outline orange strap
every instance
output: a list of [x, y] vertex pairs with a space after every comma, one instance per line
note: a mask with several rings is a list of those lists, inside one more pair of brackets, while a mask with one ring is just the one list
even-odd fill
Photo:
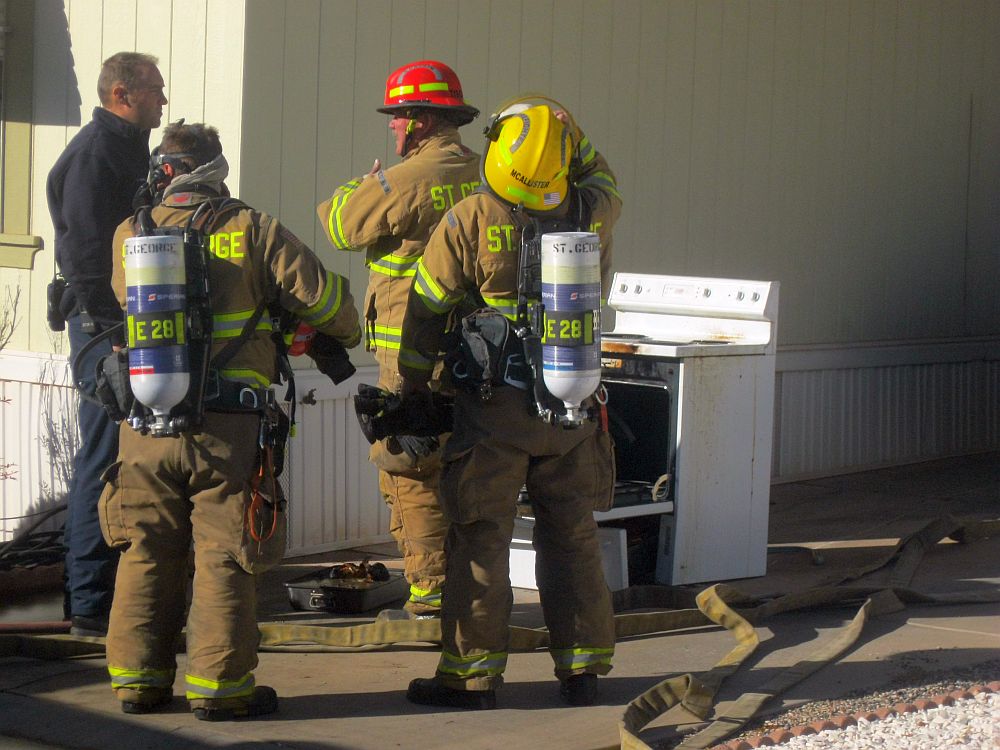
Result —
[[271, 446], [266, 446], [263, 450], [261, 464], [252, 486], [252, 498], [246, 512], [245, 524], [252, 538], [258, 542], [266, 542], [272, 537], [277, 527], [278, 512], [277, 505], [272, 509], [270, 529], [265, 532], [264, 528], [259, 528], [258, 520], [262, 509], [265, 504], [270, 504], [259, 490], [261, 482], [264, 478], [266, 473], [270, 473], [271, 497], [277, 499], [276, 482], [273, 472], [266, 472], [266, 468], [272, 465]]

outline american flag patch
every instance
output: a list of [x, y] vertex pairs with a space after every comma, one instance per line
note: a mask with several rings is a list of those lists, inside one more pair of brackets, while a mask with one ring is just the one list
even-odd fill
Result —
[[557, 191], [543, 194], [543, 201], [544, 205], [557, 205], [560, 201], [560, 195]]

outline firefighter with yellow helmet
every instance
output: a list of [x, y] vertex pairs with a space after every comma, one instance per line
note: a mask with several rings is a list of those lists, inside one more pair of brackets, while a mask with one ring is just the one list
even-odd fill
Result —
[[[118, 461], [108, 470], [99, 508], [105, 540], [121, 553], [107, 639], [107, 661], [113, 687], [125, 713], [142, 714], [164, 709], [172, 700], [178, 639], [184, 626], [191, 548], [195, 565], [186, 632], [185, 695], [197, 719], [216, 721], [267, 714], [278, 708], [274, 689], [256, 685], [253, 671], [257, 663], [256, 576], [282, 559], [285, 545], [284, 499], [274, 479], [280, 468], [274, 458], [285, 438], [273, 391], [281, 371], [272, 316], [286, 310], [315, 328], [318, 335], [348, 349], [361, 343], [359, 317], [346, 279], [326, 270], [315, 254], [277, 220], [230, 197], [224, 182], [228, 166], [215, 128], [182, 122], [169, 125], [151, 165], [150, 187], [160, 195], [117, 228], [114, 245], [122, 260], [114, 264], [112, 286], [128, 317], [128, 362], [121, 377], [133, 387], [113, 389], [121, 426]], [[167, 389], [146, 388], [148, 378], [198, 380], [195, 368], [177, 368], [197, 353], [190, 343], [196, 334], [205, 342], [205, 372], [194, 403], [176, 405], [152, 421], [143, 417]], [[184, 242], [184, 255], [160, 263], [179, 242], [177, 229], [200, 239]], [[204, 292], [204, 325], [184, 317]], [[151, 303], [150, 311], [132, 314], [134, 303]], [[171, 281], [167, 277], [180, 267], [180, 277]]]
[[[372, 351], [379, 366], [379, 388], [394, 393], [399, 391], [398, 355], [401, 327], [408, 291], [426, 242], [444, 213], [479, 186], [479, 156], [463, 145], [457, 129], [476, 118], [478, 110], [465, 102], [459, 78], [448, 65], [432, 59], [406, 63], [388, 76], [381, 112], [391, 115], [389, 126], [395, 137], [395, 152], [403, 161], [384, 170], [377, 159], [372, 171], [341, 186], [318, 209], [319, 218], [332, 244], [337, 250], [365, 252], [370, 279], [364, 306], [367, 350]], [[441, 511], [438, 495], [440, 453], [438, 437], [407, 438], [379, 440], [373, 444], [369, 458], [379, 470], [380, 491], [391, 510], [390, 530], [404, 557], [404, 568], [411, 590], [405, 607], [412, 616], [436, 616], [440, 610], [445, 568], [444, 543], [448, 524]], [[437, 390], [443, 386], [435, 376], [432, 386]]]
[[[452, 522], [448, 537], [447, 590], [442, 609], [442, 650], [435, 678], [412, 680], [406, 696], [414, 703], [478, 709], [493, 708], [508, 658], [508, 624], [512, 603], [509, 579], [509, 550], [520, 489], [526, 487], [535, 520], [536, 577], [561, 695], [571, 705], [591, 705], [596, 698], [597, 676], [610, 671], [615, 637], [610, 595], [603, 573], [593, 510], [609, 507], [613, 491], [613, 458], [610, 437], [593, 419], [572, 429], [540, 419], [524, 376], [524, 353], [509, 330], [486, 346], [459, 347], [455, 374], [476, 370], [484, 380], [457, 389], [453, 432], [444, 450], [441, 492], [445, 513]], [[484, 331], [498, 320], [516, 325], [524, 292], [518, 268], [528, 234], [572, 230], [597, 233], [600, 244], [600, 270], [605, 296], [610, 275], [612, 230], [621, 210], [622, 201], [609, 166], [561, 107], [520, 102], [492, 117], [482, 167], [484, 188], [449, 211], [432, 236], [419, 263], [403, 325], [400, 362], [405, 399], [424, 399], [449, 314], [463, 297], [476, 298], [482, 310], [462, 320], [462, 331]], [[485, 363], [468, 359], [469, 351], [499, 351], [500, 361]]]

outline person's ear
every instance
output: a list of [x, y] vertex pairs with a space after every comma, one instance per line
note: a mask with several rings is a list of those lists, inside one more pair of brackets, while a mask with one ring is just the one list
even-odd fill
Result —
[[128, 100], [128, 89], [123, 83], [119, 82], [112, 87], [112, 98], [115, 103], [129, 106], [130, 104]]

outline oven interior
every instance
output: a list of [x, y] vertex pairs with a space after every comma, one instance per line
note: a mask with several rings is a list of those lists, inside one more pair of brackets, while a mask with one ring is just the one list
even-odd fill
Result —
[[[616, 479], [614, 509], [674, 499], [674, 473], [676, 445], [676, 381], [666, 380], [602, 380], [608, 392], [608, 426], [615, 443]], [[662, 514], [649, 514], [601, 521], [600, 525], [625, 529], [626, 537], [629, 581], [631, 585], [655, 584], [656, 565], [661, 526], [666, 520]]]

